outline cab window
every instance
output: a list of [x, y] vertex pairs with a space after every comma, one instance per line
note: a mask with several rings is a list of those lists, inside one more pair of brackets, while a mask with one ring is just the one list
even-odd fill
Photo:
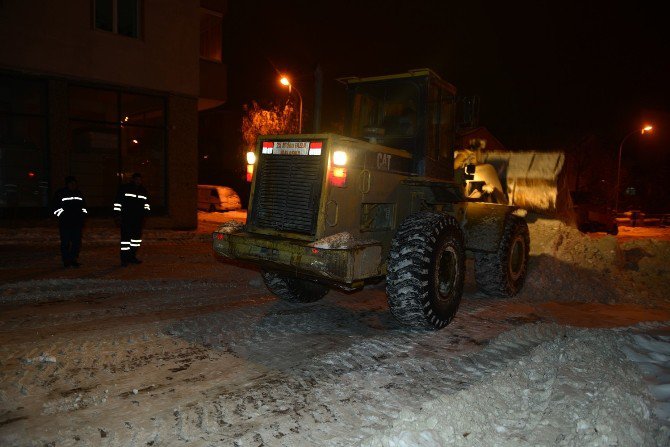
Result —
[[419, 106], [420, 90], [416, 83], [408, 81], [406, 82], [396, 82], [387, 85], [381, 84], [363, 84], [357, 85], [351, 99], [351, 136], [364, 139], [374, 136], [379, 142], [389, 146], [409, 150], [413, 148], [415, 139], [419, 132]]

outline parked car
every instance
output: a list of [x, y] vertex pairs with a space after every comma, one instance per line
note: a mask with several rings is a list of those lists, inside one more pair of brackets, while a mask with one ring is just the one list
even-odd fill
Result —
[[578, 191], [576, 192], [571, 192], [571, 195], [574, 207], [574, 212], [577, 228], [583, 232], [605, 232], [614, 235], [618, 235], [618, 225], [616, 219], [616, 213], [602, 201], [587, 192]]
[[242, 208], [240, 198], [238, 195], [232, 188], [223, 186], [213, 185], [198, 185], [198, 209], [210, 211], [223, 211], [236, 210]]

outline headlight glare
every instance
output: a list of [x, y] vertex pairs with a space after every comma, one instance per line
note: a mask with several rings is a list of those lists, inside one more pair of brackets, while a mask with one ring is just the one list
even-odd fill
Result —
[[335, 151], [333, 154], [333, 164], [336, 166], [345, 166], [347, 162], [347, 153], [344, 151]]

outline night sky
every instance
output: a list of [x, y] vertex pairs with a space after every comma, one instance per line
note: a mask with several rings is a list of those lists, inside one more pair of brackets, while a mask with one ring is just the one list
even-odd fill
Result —
[[458, 88], [461, 95], [478, 95], [481, 100], [481, 122], [510, 149], [547, 149], [564, 148], [594, 134], [615, 151], [621, 138], [647, 121], [653, 121], [656, 128], [653, 142], [630, 141], [631, 146], [651, 146], [651, 150], [670, 152], [668, 127], [670, 123], [670, 38], [660, 13], [647, 2], [560, 2], [398, 1], [394, 0], [361, 2], [271, 1], [230, 1], [226, 21], [224, 59], [229, 65], [229, 109], [234, 110], [253, 99], [263, 102], [285, 100], [287, 93], [276, 81], [277, 71], [289, 73], [304, 96], [305, 122], [310, 124], [313, 96], [313, 69], [318, 62], [325, 73], [323, 127], [331, 131], [342, 119], [344, 88], [334, 80], [338, 77], [389, 74], [424, 67], [431, 68]]

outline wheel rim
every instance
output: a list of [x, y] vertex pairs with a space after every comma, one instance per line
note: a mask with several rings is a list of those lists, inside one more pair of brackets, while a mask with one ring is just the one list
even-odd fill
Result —
[[458, 274], [458, 265], [457, 260], [458, 258], [453, 247], [447, 246], [439, 255], [436, 265], [435, 286], [437, 298], [442, 301], [448, 301], [452, 299], [456, 281]]
[[521, 236], [517, 235], [514, 239], [512, 244], [511, 244], [509, 260], [508, 264], [510, 277], [515, 281], [520, 277], [522, 273], [526, 255], [525, 248], [525, 242]]

